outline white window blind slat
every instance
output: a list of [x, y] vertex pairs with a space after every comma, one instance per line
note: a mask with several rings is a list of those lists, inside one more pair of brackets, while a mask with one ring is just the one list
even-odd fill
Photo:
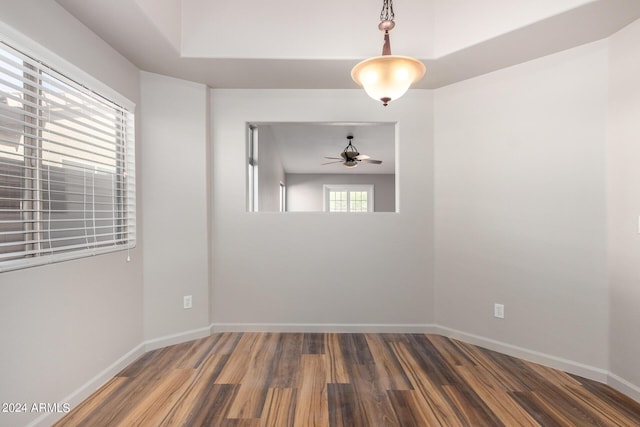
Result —
[[[18, 51], [3, 43], [8, 49], [4, 49], [9, 55], [0, 53], [0, 61], [5, 63], [0, 65], [4, 72], [0, 78], [10, 82], [27, 82], [32, 86], [42, 87], [44, 86], [64, 91], [65, 89], [70, 87], [80, 93], [88, 94], [90, 96], [86, 100], [86, 107], [100, 111], [111, 113], [114, 109], [119, 112], [128, 112], [127, 109], [90, 90], [49, 67]], [[35, 71], [40, 69], [44, 70], [45, 74]], [[107, 106], [103, 101], [107, 101], [110, 105]]]
[[0, 41], [0, 271], [16, 269], [125, 249], [135, 246], [135, 199], [134, 116], [130, 111], [58, 72], [54, 69]]
[[[126, 143], [122, 136], [124, 129], [117, 123], [112, 129], [100, 130], [78, 121], [44, 110], [39, 111], [32, 108], [36, 113], [19, 109], [15, 107], [8, 107], [3, 102], [0, 106], [0, 114], [1, 126], [5, 132], [27, 136], [34, 137], [34, 131], [40, 130], [67, 139], [72, 139], [80, 144], [85, 144], [100, 148], [123, 147]], [[25, 121], [26, 118], [32, 118], [30, 122]], [[55, 119], [60, 116], [64, 121]], [[4, 100], [8, 102], [8, 96]]]

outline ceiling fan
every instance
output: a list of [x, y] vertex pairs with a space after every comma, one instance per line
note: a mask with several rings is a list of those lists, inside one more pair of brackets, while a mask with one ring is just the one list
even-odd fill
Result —
[[340, 158], [336, 157], [325, 157], [326, 159], [335, 160], [330, 162], [324, 163], [321, 165], [326, 165], [336, 163], [342, 163], [346, 167], [352, 168], [357, 166], [361, 162], [375, 164], [380, 164], [383, 162], [380, 160], [376, 160], [370, 159], [368, 155], [361, 154], [357, 151], [356, 147], [352, 145], [352, 141], [354, 137], [351, 135], [347, 135], [348, 144], [340, 155]]

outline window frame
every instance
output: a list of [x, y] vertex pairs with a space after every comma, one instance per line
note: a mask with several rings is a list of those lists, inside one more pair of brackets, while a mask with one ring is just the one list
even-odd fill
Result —
[[[374, 197], [375, 192], [373, 184], [323, 184], [323, 211], [329, 213], [347, 213], [351, 214], [360, 213], [371, 213], [375, 212]], [[330, 192], [345, 191], [347, 192], [347, 212], [334, 212], [330, 211]], [[350, 202], [351, 192], [367, 192], [367, 212], [357, 211], [350, 211]]]
[[[96, 221], [105, 220], [93, 212], [94, 241], [81, 248], [59, 247], [42, 248], [42, 243], [47, 240], [42, 234], [51, 234], [52, 228], [31, 230], [25, 228], [26, 222], [42, 223], [46, 204], [51, 215], [51, 204], [56, 202], [51, 197], [51, 165], [43, 165], [41, 135], [35, 134], [32, 139], [38, 140], [36, 144], [22, 142], [24, 148], [22, 170], [21, 199], [20, 208], [12, 209], [23, 218], [22, 239], [16, 242], [15, 247], [24, 246], [23, 250], [13, 251], [17, 256], [0, 261], [0, 272], [8, 271], [93, 256], [100, 254], [127, 250], [136, 247], [135, 135], [135, 104], [85, 72], [22, 35], [0, 23], [0, 42], [2, 49], [19, 53], [13, 56], [28, 58], [29, 62], [21, 62], [25, 69], [34, 65], [33, 72], [41, 76], [35, 83], [42, 87], [44, 78], [61, 84], [97, 103], [102, 102], [108, 107], [113, 106], [113, 121], [114, 137], [113, 160], [115, 165], [110, 179], [121, 179], [118, 185], [114, 185], [110, 194], [111, 205], [122, 214], [107, 230], [107, 235], [95, 233]], [[27, 151], [35, 153], [34, 176], [27, 176], [26, 169], [33, 166], [26, 163]], [[26, 191], [35, 194], [33, 206], [25, 202]], [[23, 86], [23, 97], [28, 98], [29, 88]], [[108, 246], [100, 236], [111, 236]], [[89, 110], [81, 109], [81, 114], [89, 114]], [[42, 96], [37, 89], [32, 95]], [[98, 155], [98, 151], [91, 151], [90, 155]], [[33, 213], [25, 214], [27, 209], [32, 209]], [[96, 165], [96, 174], [101, 173]], [[20, 119], [26, 121], [26, 114]], [[85, 222], [84, 229], [90, 228]], [[29, 250], [36, 250], [32, 255]]]

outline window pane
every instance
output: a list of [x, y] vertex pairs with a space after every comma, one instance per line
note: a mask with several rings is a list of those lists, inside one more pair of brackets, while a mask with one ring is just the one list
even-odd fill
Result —
[[[38, 61], [0, 42], [0, 271], [84, 256], [128, 247], [135, 245], [135, 175], [133, 114], [78, 84]], [[74, 254], [55, 257], [57, 253]]]
[[[94, 104], [81, 92], [62, 82], [51, 83], [47, 81], [43, 82], [45, 113], [49, 114], [42, 130], [42, 157], [43, 177], [44, 223], [42, 228], [47, 232], [44, 248], [61, 248], [94, 247], [102, 243], [111, 243], [123, 218], [118, 206], [117, 193], [122, 184], [117, 177], [117, 169], [119, 160], [118, 135], [120, 131], [117, 112]], [[54, 79], [49, 75], [45, 73], [45, 78]]]
[[329, 200], [330, 204], [329, 209], [330, 212], [348, 212], [347, 197], [347, 191], [329, 191]]
[[367, 212], [367, 205], [366, 201], [367, 197], [367, 191], [350, 191], [350, 212]]
[[21, 64], [21, 60], [16, 56], [0, 49], [0, 254], [18, 253], [8, 259], [20, 258], [25, 248], [25, 237], [22, 220], [23, 190], [24, 173], [25, 169], [24, 144], [22, 135], [24, 116], [22, 97], [22, 71], [18, 68]]

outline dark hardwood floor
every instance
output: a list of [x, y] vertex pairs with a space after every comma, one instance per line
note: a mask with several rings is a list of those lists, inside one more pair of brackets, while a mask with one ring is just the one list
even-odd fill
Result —
[[276, 426], [533, 426], [640, 426], [640, 404], [603, 384], [440, 336], [417, 334], [332, 334], [222, 333], [206, 338], [149, 352], [125, 369], [61, 420], [55, 426]]

